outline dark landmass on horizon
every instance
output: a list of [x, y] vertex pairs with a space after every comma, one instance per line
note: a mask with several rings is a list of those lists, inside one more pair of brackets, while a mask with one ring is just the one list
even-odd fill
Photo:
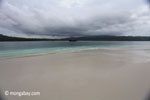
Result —
[[0, 33], [0, 41], [68, 41], [72, 42], [81, 41], [150, 41], [150, 36], [103, 36], [105, 35], [101, 36], [88, 36], [78, 37], [74, 37], [59, 39], [54, 39], [38, 38], [28, 38], [18, 37], [14, 37], [2, 35]]
[[17, 37], [13, 37], [0, 34], [0, 41], [45, 41], [50, 39], [37, 38], [29, 38]]

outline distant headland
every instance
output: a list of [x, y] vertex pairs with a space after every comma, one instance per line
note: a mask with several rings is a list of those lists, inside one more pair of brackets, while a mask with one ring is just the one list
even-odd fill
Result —
[[106, 35], [94, 36], [89, 36], [75, 37], [65, 38], [59, 39], [55, 39], [39, 38], [29, 38], [17, 37], [13, 37], [0, 34], [0, 41], [68, 41], [72, 42], [81, 41], [150, 41], [150, 36], [106, 36], [108, 35], [104, 36]]

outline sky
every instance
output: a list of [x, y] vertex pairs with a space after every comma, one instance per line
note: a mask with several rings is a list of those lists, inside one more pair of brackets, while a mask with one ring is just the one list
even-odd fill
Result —
[[36, 37], [59, 38], [64, 37], [83, 36], [107, 35], [124, 36], [150, 36], [150, 13], [149, 4], [148, 4], [150, 0], [0, 0], [0, 34], [11, 36], [24, 37]]

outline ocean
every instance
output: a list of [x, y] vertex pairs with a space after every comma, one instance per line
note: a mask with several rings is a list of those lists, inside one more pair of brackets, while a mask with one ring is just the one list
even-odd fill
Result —
[[148, 41], [80, 41], [76, 42], [60, 41], [28, 41], [22, 42], [18, 41], [20, 42], [0, 42], [0, 57], [13, 57], [24, 56], [37, 55], [42, 54], [55, 53], [68, 52], [72, 52], [76, 51], [92, 49], [105, 48], [111, 48], [126, 47], [134, 47], [150, 46], [150, 42]]

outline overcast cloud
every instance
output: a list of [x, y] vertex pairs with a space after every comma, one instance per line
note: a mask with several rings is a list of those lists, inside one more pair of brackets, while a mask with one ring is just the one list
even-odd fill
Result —
[[146, 1], [142, 0], [86, 0], [0, 0], [0, 34], [15, 36], [36, 37], [63, 37], [74, 36], [97, 35], [130, 35], [134, 36], [137, 35], [144, 36], [142, 35], [150, 36], [150, 14], [149, 7]]

